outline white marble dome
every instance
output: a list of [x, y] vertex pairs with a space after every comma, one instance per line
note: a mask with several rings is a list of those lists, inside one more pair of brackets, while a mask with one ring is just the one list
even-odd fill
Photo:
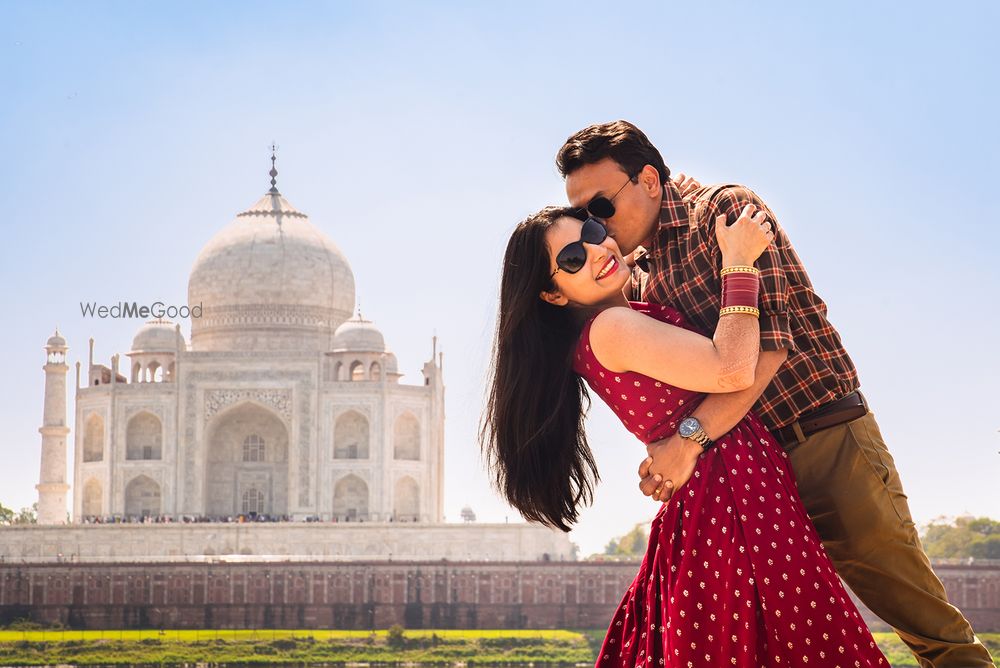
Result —
[[165, 319], [155, 319], [146, 322], [137, 332], [133, 340], [131, 348], [131, 353], [165, 352], [174, 353], [179, 346], [182, 350], [186, 347], [183, 337], [177, 332], [175, 324]]
[[339, 352], [345, 351], [358, 352], [384, 352], [386, 347], [383, 335], [375, 326], [373, 322], [363, 319], [360, 314], [344, 323], [337, 329], [334, 339], [333, 350]]
[[350, 265], [341, 250], [273, 187], [270, 192], [213, 237], [198, 255], [189, 278], [188, 306], [202, 306], [202, 317], [192, 317], [191, 348], [204, 351], [269, 350], [331, 351], [335, 330], [351, 316], [355, 301], [355, 281]]

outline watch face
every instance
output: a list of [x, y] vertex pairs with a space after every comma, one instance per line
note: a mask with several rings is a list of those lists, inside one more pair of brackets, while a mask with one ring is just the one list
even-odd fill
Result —
[[680, 423], [679, 428], [680, 435], [686, 438], [691, 436], [699, 430], [700, 424], [695, 418], [686, 418]]

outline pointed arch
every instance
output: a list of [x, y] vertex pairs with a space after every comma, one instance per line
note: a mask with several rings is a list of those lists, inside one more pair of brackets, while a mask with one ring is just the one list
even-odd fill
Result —
[[369, 492], [368, 485], [360, 478], [353, 474], [348, 474], [337, 481], [334, 487], [333, 502], [333, 513], [336, 518], [350, 521], [367, 519], [369, 511]]
[[162, 456], [162, 424], [159, 417], [148, 411], [142, 411], [129, 418], [126, 429], [126, 460], [159, 460]]
[[398, 417], [394, 425], [393, 438], [393, 447], [394, 459], [403, 460], [420, 460], [420, 424], [417, 418], [409, 411]]
[[84, 484], [83, 491], [81, 514], [85, 517], [94, 517], [102, 515], [103, 497], [103, 492], [101, 484], [95, 478], [91, 478]]
[[[289, 442], [289, 428], [273, 408], [252, 400], [245, 400], [227, 407], [213, 416], [206, 428], [206, 446], [203, 463], [203, 482], [206, 514], [211, 517], [233, 516], [242, 512], [246, 493], [251, 487], [262, 492], [263, 514], [280, 516], [288, 512]], [[257, 507], [258, 496], [246, 501]]]
[[103, 457], [105, 434], [105, 429], [103, 417], [96, 413], [91, 413], [86, 419], [84, 427], [83, 450], [83, 462], [93, 462], [102, 461]]
[[370, 455], [369, 445], [370, 441], [370, 427], [368, 419], [357, 410], [348, 410], [336, 418], [334, 430], [334, 459], [368, 459]]
[[396, 521], [417, 521], [420, 516], [420, 495], [418, 483], [410, 476], [405, 476], [396, 481], [394, 486], [393, 503], [393, 516]]
[[145, 517], [159, 515], [161, 511], [161, 493], [159, 484], [146, 475], [138, 475], [127, 484], [125, 491], [125, 514], [131, 516]]

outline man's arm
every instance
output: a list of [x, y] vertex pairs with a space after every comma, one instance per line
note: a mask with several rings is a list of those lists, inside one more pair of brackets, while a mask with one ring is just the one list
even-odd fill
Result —
[[[788, 350], [783, 348], [775, 351], [763, 351], [759, 354], [754, 383], [747, 389], [735, 392], [709, 395], [702, 402], [692, 415], [697, 418], [710, 438], [716, 440], [727, 433], [743, 419], [762, 394], [787, 357]], [[687, 482], [694, 470], [701, 448], [697, 443], [674, 434], [667, 439], [647, 445], [648, 458], [639, 466], [640, 489], [645, 496], [652, 496], [656, 501], [668, 499], [672, 492]], [[663, 480], [669, 480], [672, 484], [663, 486], [660, 494], [654, 494]], [[654, 458], [657, 463], [655, 470], [649, 470]]]

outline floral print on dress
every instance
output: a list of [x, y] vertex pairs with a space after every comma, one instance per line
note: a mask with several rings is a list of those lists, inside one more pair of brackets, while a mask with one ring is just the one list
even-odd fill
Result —
[[[754, 413], [749, 414], [708, 452], [701, 454], [692, 478], [661, 506], [651, 525], [648, 545], [638, 572], [615, 611], [595, 665], [599, 668], [695, 667], [786, 668], [852, 668], [889, 666], [837, 575], [798, 496], [788, 457]], [[673, 435], [682, 419], [695, 410], [705, 395], [674, 387], [638, 373], [608, 371], [597, 360], [589, 345], [590, 321], [584, 327], [577, 347], [574, 368], [638, 438], [646, 444]], [[667, 323], [694, 330], [674, 308], [634, 301], [631, 307]]]

